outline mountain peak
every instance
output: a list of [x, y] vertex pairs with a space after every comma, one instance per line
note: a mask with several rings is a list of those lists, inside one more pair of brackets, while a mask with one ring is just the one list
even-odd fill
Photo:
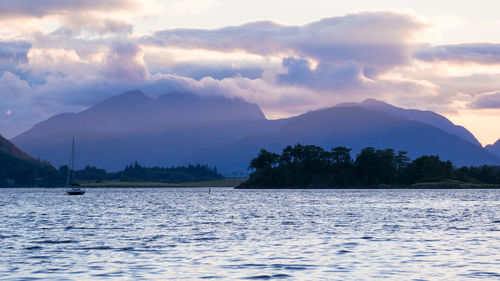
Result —
[[127, 101], [134, 100], [151, 100], [151, 98], [139, 90], [133, 90], [122, 93], [116, 96], [114, 96], [107, 100], [129, 100]]
[[128, 91], [118, 95], [109, 98], [89, 108], [87, 111], [94, 112], [97, 110], [103, 110], [105, 111], [110, 110], [113, 108], [133, 108], [137, 107], [141, 105], [148, 105], [155, 101], [150, 97], [146, 95], [142, 92], [138, 90], [131, 90], [133, 91]]
[[359, 103], [363, 105], [374, 106], [384, 106], [395, 107], [387, 103], [386, 102], [371, 98], [367, 98], [369, 99], [365, 99], [363, 102]]

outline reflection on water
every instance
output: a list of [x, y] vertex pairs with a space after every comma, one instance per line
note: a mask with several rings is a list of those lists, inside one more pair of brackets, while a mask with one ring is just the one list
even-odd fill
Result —
[[94, 280], [118, 279], [131, 280], [198, 279], [261, 279], [342, 280], [405, 279], [446, 280], [500, 278], [500, 190], [237, 190], [212, 188], [211, 195], [204, 189], [91, 189], [83, 196], [66, 196], [63, 189], [0, 189], [0, 279], [17, 280], [53, 279]]

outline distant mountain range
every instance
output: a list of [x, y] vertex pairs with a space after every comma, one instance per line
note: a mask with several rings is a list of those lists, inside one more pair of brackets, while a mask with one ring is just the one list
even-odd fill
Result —
[[431, 111], [424, 111], [412, 109], [404, 109], [373, 99], [368, 99], [360, 103], [345, 103], [337, 105], [337, 107], [356, 106], [362, 107], [367, 109], [381, 111], [395, 117], [410, 120], [418, 121], [425, 124], [431, 125], [451, 134], [458, 136], [474, 144], [481, 145], [477, 139], [465, 128], [454, 124], [449, 120], [443, 116]]
[[450, 160], [457, 166], [467, 165], [500, 164], [500, 158], [482, 148], [476, 138], [463, 127], [457, 126], [444, 117], [433, 112], [399, 108], [373, 99], [358, 103], [341, 104], [335, 107], [310, 112], [294, 117], [276, 120], [267, 120], [258, 106], [239, 99], [209, 96], [200, 96], [191, 93], [173, 92], [153, 99], [138, 91], [131, 91], [108, 99], [82, 112], [60, 114], [42, 122], [11, 140], [32, 155], [51, 161], [56, 166], [67, 164], [72, 137], [77, 138], [77, 167], [81, 168], [88, 164], [111, 170], [119, 170], [136, 160], [144, 166], [167, 166], [197, 163], [215, 166], [222, 172], [245, 171], [251, 158], [262, 148], [278, 152], [286, 145], [299, 143], [320, 145], [328, 149], [337, 146], [351, 147], [355, 153], [367, 146], [408, 151], [410, 157], [414, 158], [426, 154], [440, 155], [442, 159]]
[[499, 157], [500, 157], [500, 139], [498, 140], [494, 144], [488, 145], [484, 148], [491, 153]]

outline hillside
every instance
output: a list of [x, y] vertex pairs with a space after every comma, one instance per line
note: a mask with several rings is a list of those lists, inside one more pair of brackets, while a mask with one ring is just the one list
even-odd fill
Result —
[[0, 187], [5, 186], [49, 186], [60, 185], [63, 183], [64, 177], [60, 176], [57, 170], [49, 164], [34, 159], [30, 156], [19, 149], [10, 142], [1, 136], [0, 137]]
[[33, 160], [33, 158], [21, 150], [9, 141], [2, 136], [0, 134], [0, 151], [18, 158], [26, 160]]
[[[290, 119], [277, 131], [272, 133], [245, 137], [231, 144], [208, 150], [200, 150], [190, 156], [186, 162], [207, 159], [209, 165], [216, 165], [220, 169], [229, 169], [229, 167], [238, 167], [242, 169], [248, 166], [248, 161], [263, 148], [273, 152], [277, 152], [286, 145], [299, 143], [317, 145], [327, 149], [337, 146], [344, 146], [353, 148], [353, 153], [357, 153], [363, 148], [369, 146], [381, 149], [390, 148], [407, 151], [409, 156], [414, 159], [422, 155], [438, 155], [445, 160], [451, 160], [455, 165], [460, 166], [468, 165], [499, 164], [500, 159], [479, 146], [471, 143], [455, 135], [448, 133], [433, 126], [412, 120], [403, 119], [378, 111], [352, 106], [354, 107], [336, 107], [307, 113]], [[225, 159], [224, 163], [217, 160]]]
[[477, 139], [468, 130], [461, 126], [453, 124], [452, 122], [443, 116], [431, 111], [424, 111], [412, 109], [405, 109], [393, 106], [384, 102], [373, 99], [368, 99], [360, 103], [345, 103], [337, 105], [337, 107], [355, 106], [383, 112], [395, 117], [416, 121], [436, 127], [444, 131], [455, 135], [476, 145], [481, 145]]

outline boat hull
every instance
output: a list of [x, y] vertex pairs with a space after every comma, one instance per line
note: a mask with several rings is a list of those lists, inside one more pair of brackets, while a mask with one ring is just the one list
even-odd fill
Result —
[[84, 195], [85, 193], [85, 191], [83, 190], [67, 190], [67, 194], [70, 195]]

